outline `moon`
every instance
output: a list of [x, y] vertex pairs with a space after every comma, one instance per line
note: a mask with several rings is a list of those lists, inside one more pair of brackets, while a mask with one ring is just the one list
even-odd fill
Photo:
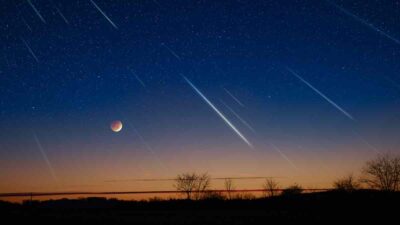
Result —
[[112, 122], [111, 121], [110, 127], [112, 131], [117, 132], [121, 131], [121, 130], [123, 126], [121, 121], [120, 120], [116, 120]]

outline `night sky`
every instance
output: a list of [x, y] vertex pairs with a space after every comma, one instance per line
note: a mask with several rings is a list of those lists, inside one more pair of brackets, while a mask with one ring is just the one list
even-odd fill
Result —
[[[127, 179], [172, 178], [183, 172], [207, 172], [213, 177], [276, 176], [282, 184], [300, 183], [305, 187], [329, 187], [334, 178], [353, 172], [357, 174], [364, 162], [380, 152], [399, 152], [400, 142], [400, 1], [392, 0], [325, 1], [321, 0], [239, 1], [207, 1], [128, 0], [112, 1], [88, 0], [0, 0], [0, 192], [80, 190], [104, 191], [133, 190], [169, 190], [173, 188], [169, 182], [123, 182]], [[237, 184], [238, 188], [258, 188], [261, 181], [245, 181]], [[123, 125], [121, 132], [112, 132], [109, 124], [118, 119]], [[212, 187], [223, 187], [216, 181]]]

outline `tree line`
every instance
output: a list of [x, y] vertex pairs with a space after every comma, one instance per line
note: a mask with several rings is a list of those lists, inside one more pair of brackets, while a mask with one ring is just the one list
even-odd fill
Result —
[[[388, 154], [379, 154], [377, 157], [366, 162], [362, 169], [360, 178], [351, 174], [333, 181], [333, 189], [337, 191], [344, 191], [348, 192], [355, 191], [359, 189], [371, 189], [390, 192], [399, 191], [400, 187], [400, 156]], [[224, 180], [225, 195], [211, 190], [211, 176], [207, 173], [197, 174], [199, 173], [181, 173], [175, 179], [174, 186], [176, 190], [184, 193], [186, 199], [199, 200], [199, 199], [216, 198], [230, 199], [239, 198], [254, 198], [254, 196], [247, 194], [239, 194], [235, 192], [235, 187], [234, 180], [229, 178]], [[261, 186], [265, 197], [273, 197], [279, 195], [288, 195], [299, 194], [303, 192], [303, 188], [298, 184], [291, 185], [285, 188], [281, 188], [279, 183], [274, 178], [266, 178]]]

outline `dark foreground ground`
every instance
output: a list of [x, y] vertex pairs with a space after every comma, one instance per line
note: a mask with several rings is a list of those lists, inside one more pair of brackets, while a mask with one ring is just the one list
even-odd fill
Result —
[[371, 222], [382, 224], [391, 220], [391, 224], [398, 224], [400, 212], [399, 207], [400, 193], [387, 193], [371, 191], [358, 191], [353, 193], [333, 192], [327, 192], [275, 197], [266, 199], [244, 200], [219, 200], [215, 199], [196, 201], [174, 200], [141, 202], [131, 201], [108, 200], [101, 198], [91, 198], [76, 200], [65, 200], [34, 202], [26, 202], [22, 204], [13, 204], [0, 201], [0, 211], [1, 221], [7, 221], [19, 224], [45, 224], [49, 223], [56, 224], [141, 224], [203, 224], [207, 225], [218, 224], [271, 224], [276, 222], [283, 223], [294, 223], [307, 222], [307, 224], [347, 224], [351, 222]]

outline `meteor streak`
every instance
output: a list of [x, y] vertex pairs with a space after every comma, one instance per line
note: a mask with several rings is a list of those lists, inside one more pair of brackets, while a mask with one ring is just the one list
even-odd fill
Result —
[[250, 148], [254, 148], [253, 146], [247, 139], [231, 122], [215, 107], [213, 103], [209, 101], [205, 95], [187, 78], [184, 76], [183, 75], [184, 80], [188, 83], [197, 94], [208, 104], [227, 125], [244, 141]]
[[57, 12], [64, 21], [65, 23], [69, 25], [69, 22], [60, 10], [57, 6], [53, 6], [56, 8]]
[[32, 30], [31, 26], [27, 23], [25, 19], [23, 17], [21, 18], [25, 26], [31, 31], [32, 31]]
[[116, 25], [105, 13], [93, 0], [90, 0], [90, 1], [95, 7], [104, 17], [115, 29], [119, 29], [118, 28]]
[[366, 26], [384, 36], [389, 39], [393, 41], [397, 44], [400, 44], [400, 40], [392, 36], [386, 32], [378, 28], [372, 24], [365, 20], [359, 17], [348, 10], [342, 7], [331, 1], [327, 0], [326, 0], [329, 4], [333, 6], [348, 16], [352, 17], [352, 18]]
[[52, 176], [55, 181], [59, 181], [58, 180], [55, 173], [52, 165], [50, 161], [47, 156], [47, 155], [42, 146], [41, 143], [38, 138], [36, 134], [37, 133], [33, 133], [34, 138], [38, 148], [43, 158], [46, 163], [49, 170]]
[[174, 51], [166, 45], [163, 43], [160, 44], [165, 47], [172, 55], [180, 61], [181, 61], [181, 59], [177, 53], [174, 52], [176, 51]]
[[367, 146], [376, 153], [380, 154], [381, 153], [375, 146], [370, 143], [362, 136], [357, 132], [354, 129], [353, 132], [355, 135], [356, 136]]
[[[160, 166], [162, 169], [167, 170], [167, 168], [163, 162], [159, 159], [157, 155], [154, 151], [153, 149], [139, 132], [135, 127], [132, 122], [131, 123], [128, 119], [126, 120], [128, 124], [133, 130], [136, 136], [139, 137], [140, 140], [146, 149], [154, 158]], [[123, 115], [125, 114], [123, 113], [122, 113]], [[124, 117], [126, 117], [125, 115]]]
[[156, 154], [154, 152], [153, 148], [148, 144], [140, 133], [132, 126], [131, 126], [135, 133], [139, 138], [143, 144], [150, 153], [155, 156]]
[[271, 143], [269, 144], [285, 159], [294, 169], [298, 169], [294, 163], [282, 152], [280, 148], [275, 145]]
[[256, 133], [255, 131], [249, 123], [248, 123], [240, 116], [230, 107], [224, 102], [220, 99], [220, 102], [234, 115], [249, 129], [254, 133]]
[[46, 22], [40, 13], [37, 9], [32, 3], [31, 0], [27, 0], [28, 3], [32, 8], [43, 23], [47, 23]]
[[139, 130], [136, 130], [132, 124], [130, 124], [135, 133], [139, 138], [145, 147], [153, 156], [158, 163], [162, 168], [162, 169], [167, 170], [168, 170], [164, 163], [163, 163], [155, 153], [153, 149], [147, 142], [143, 137], [138, 131]]
[[244, 103], [243, 105], [242, 102], [237, 99], [232, 93], [225, 88], [223, 88], [226, 93], [234, 100], [241, 106], [244, 107]]
[[321, 92], [307, 81], [304, 79], [298, 74], [291, 69], [287, 67], [286, 69], [301, 81], [314, 91], [328, 102], [333, 106], [340, 111], [346, 116], [352, 120], [355, 120], [352, 115], [347, 112], [342, 108], [330, 99], [324, 94]]
[[26, 41], [22, 38], [21, 39], [21, 40], [24, 44], [28, 50], [35, 60], [39, 63], [39, 61], [36, 55]]
[[130, 70], [129, 70], [135, 77], [138, 82], [145, 88], [146, 88], [146, 85], [144, 83], [134, 71]]

